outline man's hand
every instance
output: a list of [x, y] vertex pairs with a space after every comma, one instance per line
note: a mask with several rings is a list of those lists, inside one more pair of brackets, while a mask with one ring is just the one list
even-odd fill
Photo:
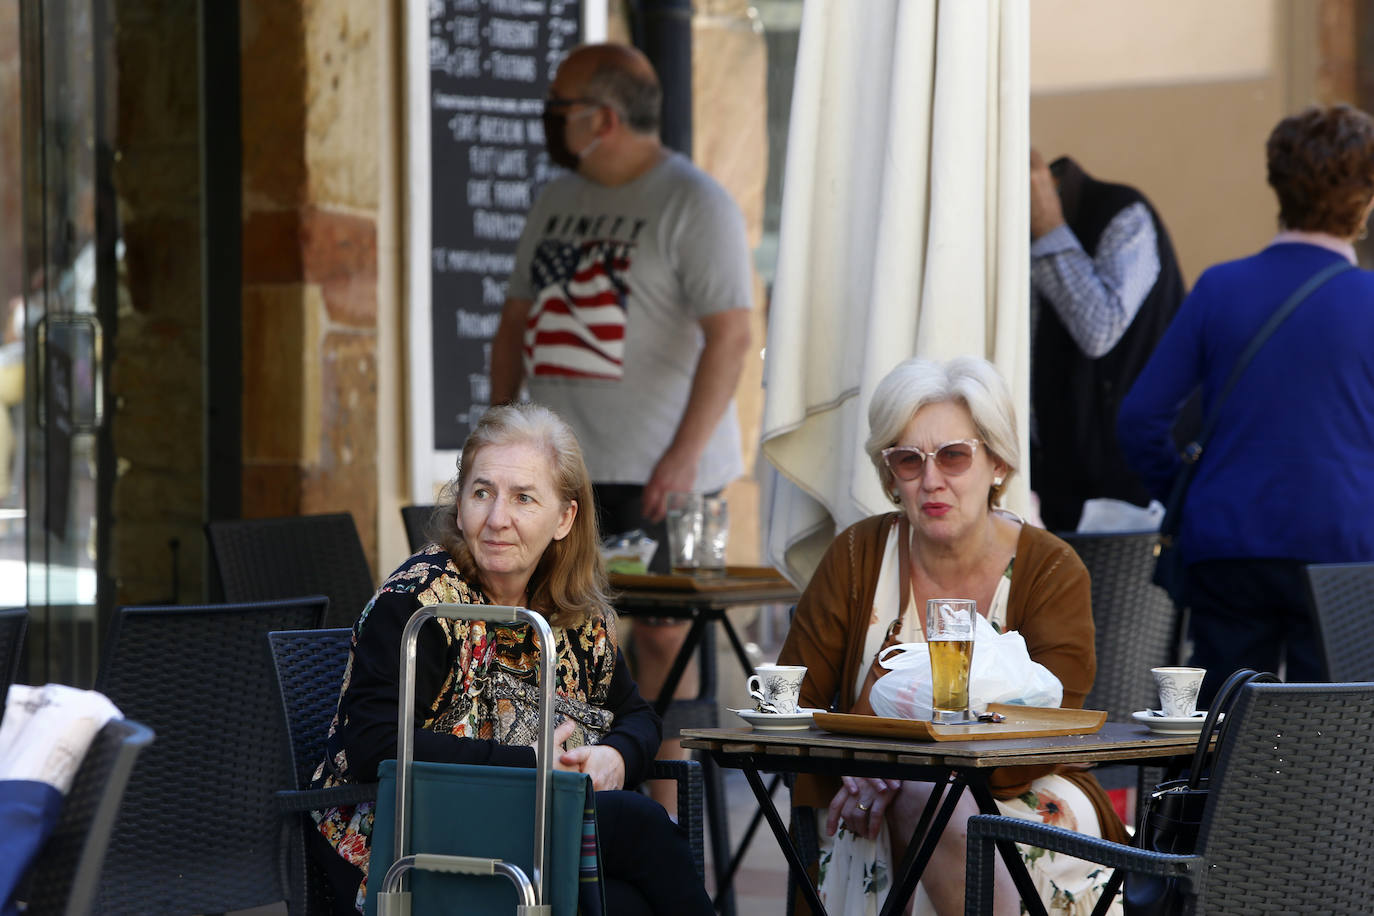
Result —
[[1032, 239], [1037, 239], [1065, 222], [1056, 182], [1043, 158], [1037, 150], [1032, 149], [1030, 155], [1030, 228]]
[[679, 446], [673, 446], [660, 458], [643, 490], [642, 501], [642, 515], [651, 522], [658, 522], [666, 516], [666, 497], [669, 492], [687, 492], [693, 490], [700, 454]]
[[624, 787], [625, 771], [624, 760], [619, 752], [610, 747], [602, 745], [586, 745], [561, 753], [555, 764], [556, 769], [582, 772], [591, 777], [595, 791], [619, 790]]

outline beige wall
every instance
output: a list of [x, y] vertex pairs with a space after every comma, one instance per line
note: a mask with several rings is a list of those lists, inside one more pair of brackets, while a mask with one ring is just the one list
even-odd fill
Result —
[[1315, 34], [1313, 23], [1324, 4], [1275, 0], [1154, 0], [1032, 0], [1031, 141], [1049, 158], [1069, 153], [1096, 177], [1133, 184], [1153, 200], [1172, 236], [1189, 285], [1208, 264], [1247, 253], [1262, 245], [1275, 231], [1275, 205], [1265, 184], [1263, 144], [1277, 119], [1312, 94], [1310, 37]]

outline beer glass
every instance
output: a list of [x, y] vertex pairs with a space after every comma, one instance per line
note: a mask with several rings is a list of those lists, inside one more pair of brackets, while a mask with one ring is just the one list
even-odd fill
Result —
[[976, 612], [976, 601], [970, 599], [936, 598], [927, 601], [926, 633], [932, 672], [932, 723], [943, 724], [967, 721], [969, 717], [969, 676], [973, 651], [974, 616]]

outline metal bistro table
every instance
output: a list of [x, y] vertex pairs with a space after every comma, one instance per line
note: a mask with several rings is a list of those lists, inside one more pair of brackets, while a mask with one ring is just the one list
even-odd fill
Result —
[[[758, 731], [748, 728], [683, 729], [683, 746], [708, 752], [720, 766], [742, 769], [813, 914], [826, 912], [771, 797], [760, 778], [760, 771], [843, 775], [928, 781], [936, 784], [913, 836], [926, 839], [909, 844], [907, 854], [896, 870], [897, 879], [881, 913], [896, 914], [909, 899], [964, 788], [970, 790], [982, 813], [999, 814], [987, 780], [993, 767], [1036, 764], [1125, 763], [1191, 754], [1197, 743], [1196, 735], [1161, 735], [1135, 724], [1106, 722], [1096, 733], [1064, 736], [981, 740], [929, 741], [837, 734], [815, 728], [793, 731]], [[1045, 912], [1014, 843], [997, 844], [1029, 912]]]
[[[685, 641], [672, 664], [654, 706], [660, 716], [666, 716], [689, 660], [702, 646], [709, 624], [720, 624], [746, 677], [753, 673], [753, 663], [726, 612], [732, 607], [779, 603], [794, 604], [800, 596], [796, 589], [772, 567], [730, 566], [724, 577], [704, 578], [681, 575], [610, 575], [610, 583], [616, 591], [615, 602], [618, 612], [632, 618], [637, 616], [673, 618], [692, 622]], [[711, 755], [703, 755], [709, 837], [716, 876], [715, 898], [718, 910], [729, 916], [733, 913], [732, 878], [748, 840], [747, 836], [736, 856], [731, 856], [723, 786]], [[714, 725], [716, 696], [709, 688], [701, 699], [710, 706], [710, 722]], [[714, 660], [703, 660], [703, 671], [711, 670]], [[711, 687], [707, 677], [702, 686]]]

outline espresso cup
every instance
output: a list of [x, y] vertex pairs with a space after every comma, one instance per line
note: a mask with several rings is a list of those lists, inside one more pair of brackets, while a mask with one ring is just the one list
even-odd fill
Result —
[[807, 668], [802, 666], [760, 665], [756, 667], [756, 674], [750, 676], [747, 683], [749, 695], [757, 702], [762, 710], [785, 715], [797, 714], [801, 687]]
[[1205, 669], [1190, 667], [1157, 667], [1151, 669], [1158, 688], [1162, 712], [1165, 717], [1182, 718], [1192, 717], [1196, 712], [1197, 697], [1205, 674]]

